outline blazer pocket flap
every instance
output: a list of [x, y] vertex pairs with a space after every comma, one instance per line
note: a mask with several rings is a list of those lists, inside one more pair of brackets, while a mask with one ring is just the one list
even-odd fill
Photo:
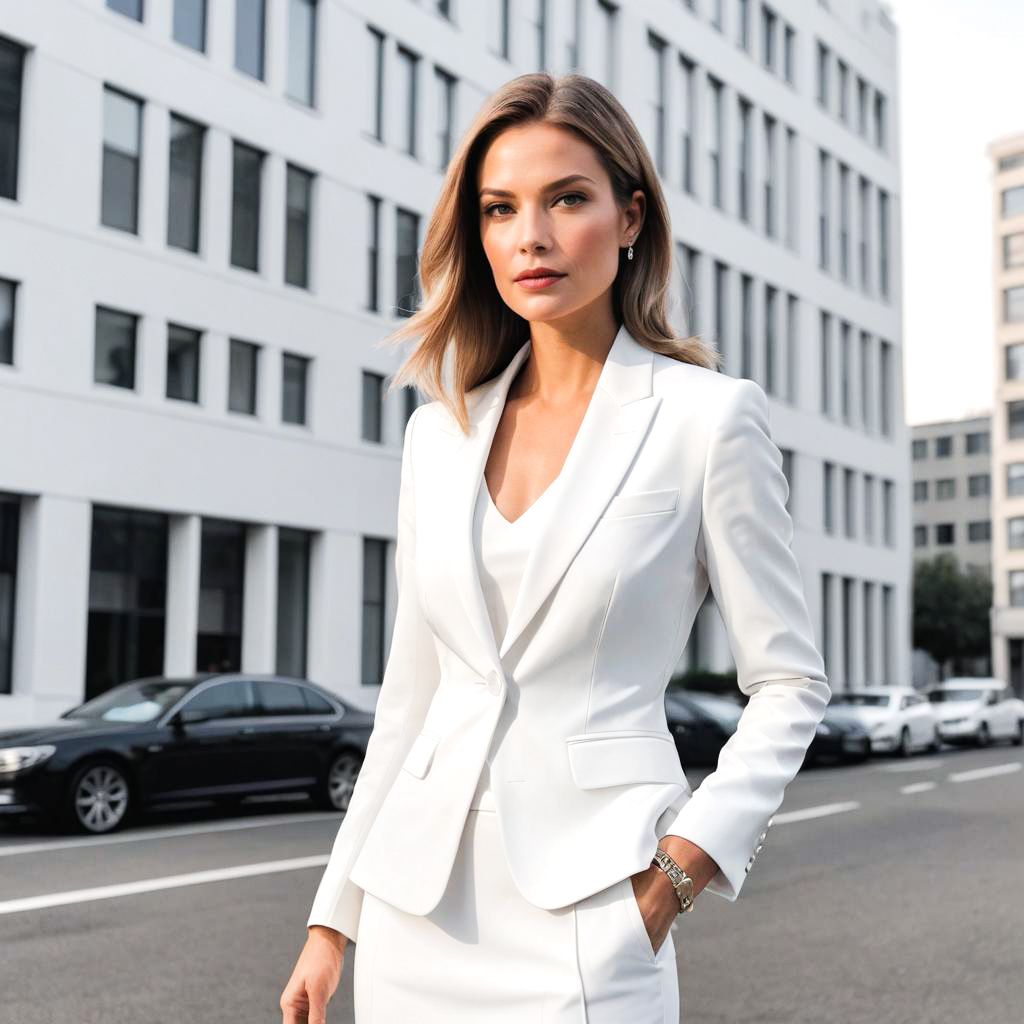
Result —
[[637, 783], [674, 783], [689, 788], [673, 737], [652, 732], [623, 732], [619, 733], [594, 733], [568, 737], [566, 741], [572, 777], [579, 788], [586, 789]]
[[605, 519], [672, 511], [676, 508], [679, 495], [679, 488], [671, 488], [649, 491], [619, 494], [612, 498], [606, 508]]
[[434, 753], [440, 737], [426, 732], [420, 732], [414, 740], [402, 765], [403, 770], [418, 778], [424, 778], [429, 770], [432, 762]]

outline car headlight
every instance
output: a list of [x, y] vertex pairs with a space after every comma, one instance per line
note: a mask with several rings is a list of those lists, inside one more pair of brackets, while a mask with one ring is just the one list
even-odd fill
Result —
[[45, 761], [55, 753], [56, 749], [55, 745], [42, 745], [38, 746], [0, 748], [0, 775], [18, 773]]

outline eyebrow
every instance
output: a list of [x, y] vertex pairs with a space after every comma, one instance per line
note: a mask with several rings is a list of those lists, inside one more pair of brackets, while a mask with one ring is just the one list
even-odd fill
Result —
[[[545, 192], [550, 192], [576, 181], [580, 180], [589, 182], [596, 185], [595, 181], [587, 176], [582, 174], [572, 174], [550, 183], [542, 190]], [[514, 193], [509, 191], [487, 187], [480, 190], [479, 197], [483, 197], [486, 192], [496, 196], [514, 198]]]

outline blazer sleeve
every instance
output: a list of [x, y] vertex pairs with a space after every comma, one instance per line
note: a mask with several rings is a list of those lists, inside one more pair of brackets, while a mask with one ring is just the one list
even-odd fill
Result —
[[441, 674], [431, 631], [421, 613], [415, 576], [415, 506], [413, 460], [414, 432], [422, 407], [416, 407], [407, 423], [404, 435], [395, 552], [397, 603], [391, 642], [364, 760], [308, 916], [307, 925], [326, 925], [356, 942], [363, 890], [349, 880], [349, 874], [367, 833], [419, 729]]
[[735, 731], [722, 748], [716, 766], [687, 801], [667, 831], [699, 845], [720, 867], [706, 888], [734, 902], [792, 778], [797, 774], [831, 696], [821, 655], [815, 644], [798, 564], [791, 548], [794, 527], [786, 506], [789, 490], [779, 449], [770, 437], [767, 396], [755, 380], [738, 379], [709, 438], [702, 497], [702, 515], [697, 552], [724, 620], [736, 667], [738, 688], [749, 697]]

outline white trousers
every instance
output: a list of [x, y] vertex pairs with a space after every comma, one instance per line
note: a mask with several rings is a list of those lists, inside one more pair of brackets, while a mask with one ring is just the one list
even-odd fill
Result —
[[521, 896], [507, 869], [492, 795], [483, 778], [469, 811], [448, 886], [436, 910], [425, 916], [408, 914], [366, 892], [362, 904], [353, 970], [355, 1024], [630, 1024], [679, 1024], [679, 994], [675, 947], [671, 931], [657, 952], [653, 950], [629, 876], [578, 902], [552, 911], [535, 907]]

